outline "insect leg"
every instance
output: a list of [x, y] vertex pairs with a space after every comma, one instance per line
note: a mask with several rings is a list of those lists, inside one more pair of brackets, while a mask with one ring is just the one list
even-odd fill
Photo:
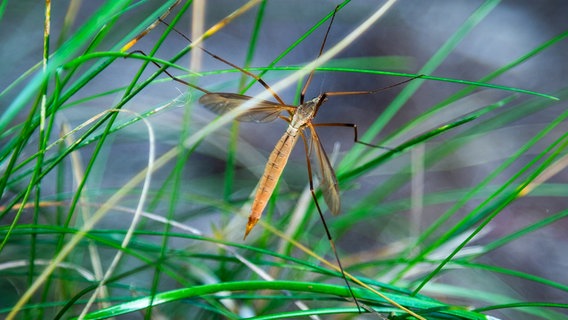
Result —
[[[196, 89], [205, 93], [211, 93], [209, 91], [198, 86], [185, 81], [173, 75], [166, 70], [165, 67], [161, 66], [161, 65], [154, 61], [150, 60], [150, 62], [151, 62], [161, 70], [173, 80], [180, 83], [192, 88]], [[125, 57], [126, 59], [127, 57], [135, 53], [141, 54], [145, 56], [149, 56], [142, 51], [143, 50], [136, 50], [131, 52]]]
[[340, 270], [343, 278], [352, 297], [360, 313], [361, 311], [361, 307], [352, 289], [346, 276], [334, 242], [326, 222], [319, 204], [315, 193], [312, 175], [312, 170], [310, 161], [308, 156], [309, 152], [308, 147], [308, 143], [304, 134], [300, 130], [300, 134], [304, 143], [305, 152], [307, 164], [308, 175], [310, 191], [312, 195], [315, 205], [325, 230], [326, 234]]
[[[213, 58], [222, 62], [232, 67], [253, 78], [257, 81], [266, 89], [267, 89], [278, 102], [283, 105], [287, 105], [270, 86], [261, 78], [255, 74], [246, 70], [231, 62], [215, 54], [204, 48], [199, 46], [195, 46]], [[185, 35], [173, 27], [172, 30], [191, 43], [192, 41]], [[167, 26], [169, 26], [165, 21], [161, 20], [160, 21]]]
[[345, 91], [327, 92], [322, 94], [323, 98], [330, 96], [356, 95], [360, 95], [373, 94], [390, 89], [397, 86], [404, 84], [416, 79], [421, 78], [425, 75], [419, 74], [421, 75], [418, 75], [400, 82], [377, 89], [364, 91]]
[[361, 141], [358, 138], [358, 132], [357, 125], [352, 123], [321, 123], [319, 124], [312, 124], [313, 126], [320, 127], [349, 127], [353, 128], [354, 132], [354, 142], [357, 143], [367, 146], [375, 148], [378, 148], [388, 150], [393, 150], [392, 148], [376, 145]]

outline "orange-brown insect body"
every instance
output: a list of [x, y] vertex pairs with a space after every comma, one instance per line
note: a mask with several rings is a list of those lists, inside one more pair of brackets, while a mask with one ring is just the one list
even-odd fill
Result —
[[314, 117], [321, 99], [321, 95], [297, 107], [296, 111], [293, 116], [285, 133], [278, 142], [270, 155], [262, 177], [259, 184], [251, 210], [245, 233], [245, 238], [253, 228], [259, 220], [264, 210], [287, 163], [290, 154], [298, 139], [298, 134], [302, 134], [301, 131]]

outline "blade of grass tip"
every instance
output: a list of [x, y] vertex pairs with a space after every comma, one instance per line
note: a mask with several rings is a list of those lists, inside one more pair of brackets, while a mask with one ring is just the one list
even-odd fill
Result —
[[[452, 102], [464, 96], [463, 90], [468, 90], [467, 94], [479, 87], [514, 92], [541, 97], [552, 100], [559, 101], [558, 97], [548, 94], [524, 89], [488, 83], [485, 77], [478, 81], [474, 81], [444, 77], [440, 77], [418, 74], [385, 71], [381, 70], [359, 68], [329, 67], [326, 66], [315, 68], [316, 71], [341, 72], [346, 72], [360, 74], [369, 74], [391, 76], [411, 78], [415, 78], [419, 77], [423, 80], [430, 80], [442, 82], [464, 84], [469, 86], [461, 91], [433, 107], [431, 110], [436, 110], [440, 105], [444, 106], [449, 103], [448, 100], [452, 99]], [[280, 67], [248, 68], [247, 71], [253, 71], [257, 70], [266, 71], [282, 71], [297, 70], [303, 67], [300, 66], [284, 66]], [[231, 72], [228, 70], [223, 70], [223, 72]], [[503, 72], [500, 68], [498, 71]], [[459, 98], [455, 97], [459, 94]]]
[[[495, 318], [485, 314], [480, 314], [483, 310], [492, 309], [492, 306], [502, 305], [517, 304], [520, 300], [507, 295], [491, 292], [487, 290], [478, 290], [468, 287], [460, 287], [448, 285], [434, 284], [428, 289], [435, 295], [440, 295], [450, 297], [457, 301], [476, 301], [476, 304], [480, 304], [485, 305], [490, 304], [491, 306], [478, 308], [457, 307], [467, 312], [457, 317], [437, 317], [433, 319], [455, 319], [488, 320], [511, 319], [566, 319], [566, 316], [554, 311], [548, 310], [536, 310], [527, 308], [516, 310], [520, 313], [531, 315], [531, 317], [521, 317], [515, 316], [504, 318]], [[530, 301], [527, 305], [531, 305]]]
[[505, 86], [479, 82], [475, 81], [471, 81], [459, 79], [444, 78], [431, 76], [422, 76], [423, 79], [446, 82], [451, 83], [455, 83], [474, 86], [479, 87], [483, 87], [492, 89], [496, 89], [504, 91], [509, 91], [524, 94], [536, 96], [546, 98], [556, 101], [560, 98], [547, 94], [533, 91], [517, 88]]
[[561, 303], [543, 302], [520, 302], [514, 303], [506, 303], [478, 308], [474, 310], [481, 312], [485, 312], [495, 310], [506, 309], [517, 309], [527, 314], [534, 316], [533, 319], [539, 318], [542, 319], [566, 319], [565, 313], [562, 313], [551, 310], [541, 309], [534, 310], [532, 309], [538, 307], [555, 308], [568, 309], [568, 304]]
[[[22, 82], [36, 72], [42, 66], [42, 62], [40, 61], [18, 76], [18, 78], [10, 82], [10, 84], [3, 89], [0, 93], [0, 98], [4, 97], [7, 94], [13, 90], [15, 89], [13, 88], [19, 87], [20, 83]], [[1, 138], [5, 133], [4, 130], [0, 135]], [[1, 115], [0, 113], [0, 118], [4, 116], [3, 112]]]
[[497, 89], [497, 90], [514, 92], [523, 94], [536, 96], [556, 101], [558, 102], [559, 98], [546, 93], [542, 93], [524, 89], [513, 87], [506, 86], [487, 83], [476, 81], [472, 81], [460, 79], [456, 79], [443, 77], [427, 76], [422, 76], [421, 79], [427, 80], [431, 80], [450, 83], [454, 83], [468, 85], [470, 86], [467, 88], [479, 87], [493, 89]]
[[[536, 96], [556, 101], [560, 101], [560, 98], [550, 94], [513, 87], [487, 83], [482, 80], [474, 81], [444, 77], [439, 77], [410, 73], [392, 72], [379, 70], [356, 68], [330, 67], [316, 67], [315, 71], [344, 72], [360, 74], [369, 74], [391, 76], [413, 78], [420, 76], [420, 80], [430, 80], [451, 83], [455, 83], [469, 85], [468, 88], [472, 88], [476, 89], [480, 87], [520, 93], [528, 95]], [[304, 66], [276, 66], [272, 67], [257, 67], [243, 68], [246, 70], [251, 72], [256, 71], [266, 72], [271, 71], [288, 71], [299, 70], [306, 67]], [[223, 70], [216, 70], [216, 74], [240, 72], [233, 69], [225, 69]], [[436, 105], [437, 107], [430, 108], [432, 110], [436, 110], [438, 106], [447, 104], [450, 97], [448, 99]], [[460, 96], [458, 99], [464, 96], [460, 90]], [[451, 98], [456, 100], [455, 93]]]
[[[417, 74], [430, 74], [435, 71], [438, 67], [466, 36], [480, 22], [496, 7], [500, 0], [487, 0], [474, 12], [468, 18], [458, 29], [438, 50], [421, 69]], [[371, 125], [367, 131], [361, 138], [362, 141], [372, 141], [380, 132], [384, 127], [420, 87], [424, 80], [416, 79], [406, 85], [401, 92], [389, 105], [381, 114], [381, 116]], [[357, 161], [368, 148], [361, 146], [355, 145], [343, 158], [338, 167], [338, 171], [345, 171]]]

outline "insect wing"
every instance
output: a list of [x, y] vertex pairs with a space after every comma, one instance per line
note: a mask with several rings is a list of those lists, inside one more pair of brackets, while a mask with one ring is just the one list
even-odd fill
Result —
[[322, 191], [324, 199], [332, 214], [336, 215], [340, 213], [340, 200], [338, 184], [335, 173], [331, 164], [315, 130], [311, 125], [310, 128], [311, 133], [310, 146], [310, 154], [311, 162], [315, 164], [317, 174], [320, 181], [320, 188]]
[[[199, 101], [203, 106], [213, 112], [221, 115], [243, 104], [252, 99], [253, 98], [249, 96], [231, 93], [209, 93], [202, 96]], [[260, 100], [256, 105], [238, 116], [236, 119], [243, 122], [255, 122], [259, 123], [264, 122], [270, 122], [278, 118], [278, 117], [282, 111], [291, 111], [295, 108], [291, 106], [287, 106], [264, 100]]]

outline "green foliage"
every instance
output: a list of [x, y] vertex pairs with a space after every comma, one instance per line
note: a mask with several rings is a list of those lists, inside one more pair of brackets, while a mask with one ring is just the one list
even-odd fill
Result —
[[[174, 39], [184, 41], [172, 28], [183, 30], [183, 22], [191, 13], [192, 3], [115, 0], [78, 14], [70, 2], [66, 19], [51, 21], [62, 29], [44, 34], [44, 59], [19, 72], [0, 93], [0, 232], [0, 284], [3, 294], [0, 313], [6, 317], [99, 319], [133, 313], [145, 318], [163, 317], [279, 319], [310, 316], [358, 317], [359, 313], [339, 271], [319, 261], [322, 257], [334, 261], [309, 190], [299, 191], [306, 182], [304, 158], [292, 159], [259, 225], [245, 241], [241, 239], [251, 202], [250, 195], [267, 158], [258, 143], [272, 144], [270, 133], [283, 127], [268, 125], [244, 128], [227, 115], [214, 120], [196, 103], [203, 90], [251, 93], [260, 85], [219, 60], [204, 72], [181, 66], [188, 53], [195, 59], [200, 47], [242, 34], [236, 22], [244, 23], [251, 37], [237, 50], [247, 57], [240, 63], [232, 59], [229, 45], [218, 55], [260, 76], [274, 88], [285, 86], [277, 80], [287, 78], [299, 97], [308, 63], [287, 63], [302, 46], [320, 43], [334, 8], [312, 15], [311, 27], [281, 47], [273, 60], [256, 67], [255, 58], [264, 53], [262, 37], [273, 4], [263, 1], [255, 7], [233, 7], [240, 14], [205, 18], [206, 27], [221, 26], [171, 54]], [[562, 263], [554, 256], [542, 262], [542, 270], [531, 270], [520, 263], [538, 255], [527, 245], [565, 223], [567, 186], [565, 173], [568, 138], [564, 128], [568, 111], [561, 104], [568, 92], [563, 82], [554, 94], [497, 84], [494, 80], [511, 78], [518, 67], [553, 49], [568, 36], [565, 31], [529, 49], [476, 81], [437, 75], [437, 70], [492, 12], [499, 8], [499, 1], [486, 1], [464, 20], [419, 69], [416, 59], [394, 55], [333, 58], [316, 68], [316, 73], [350, 79], [405, 78], [422, 76], [392, 91], [396, 95], [378, 116], [369, 116], [361, 141], [376, 142], [387, 149], [354, 145], [337, 160], [336, 173], [342, 193], [342, 212], [338, 217], [326, 216], [344, 268], [365, 285], [352, 284], [354, 294], [365, 309], [390, 319], [415, 319], [391, 300], [426, 319], [485, 319], [489, 316], [522, 319], [567, 319], [565, 299], [568, 288], [554, 270]], [[436, 98], [422, 104], [421, 90], [426, 86], [450, 86], [451, 92], [436, 93]], [[131, 48], [130, 41], [163, 15], [171, 27], [160, 23]], [[339, 7], [336, 20], [349, 15], [357, 6], [345, 0]], [[351, 96], [350, 105], [370, 104], [370, 96]], [[7, 1], [0, 3], [1, 24], [12, 10]], [[549, 237], [545, 243], [562, 248], [567, 239]], [[536, 300], [528, 288], [555, 293]], [[190, 83], [189, 89], [168, 77], [165, 70]], [[412, 102], [419, 111], [401, 117]], [[372, 84], [343, 91], [377, 89]], [[346, 35], [349, 31], [331, 28], [331, 34]], [[321, 128], [321, 139], [327, 140], [327, 129]], [[290, 25], [300, 19], [290, 12]], [[327, 50], [338, 41], [328, 40]], [[527, 140], [509, 139], [521, 135]], [[372, 30], [381, 29], [381, 21]]]

